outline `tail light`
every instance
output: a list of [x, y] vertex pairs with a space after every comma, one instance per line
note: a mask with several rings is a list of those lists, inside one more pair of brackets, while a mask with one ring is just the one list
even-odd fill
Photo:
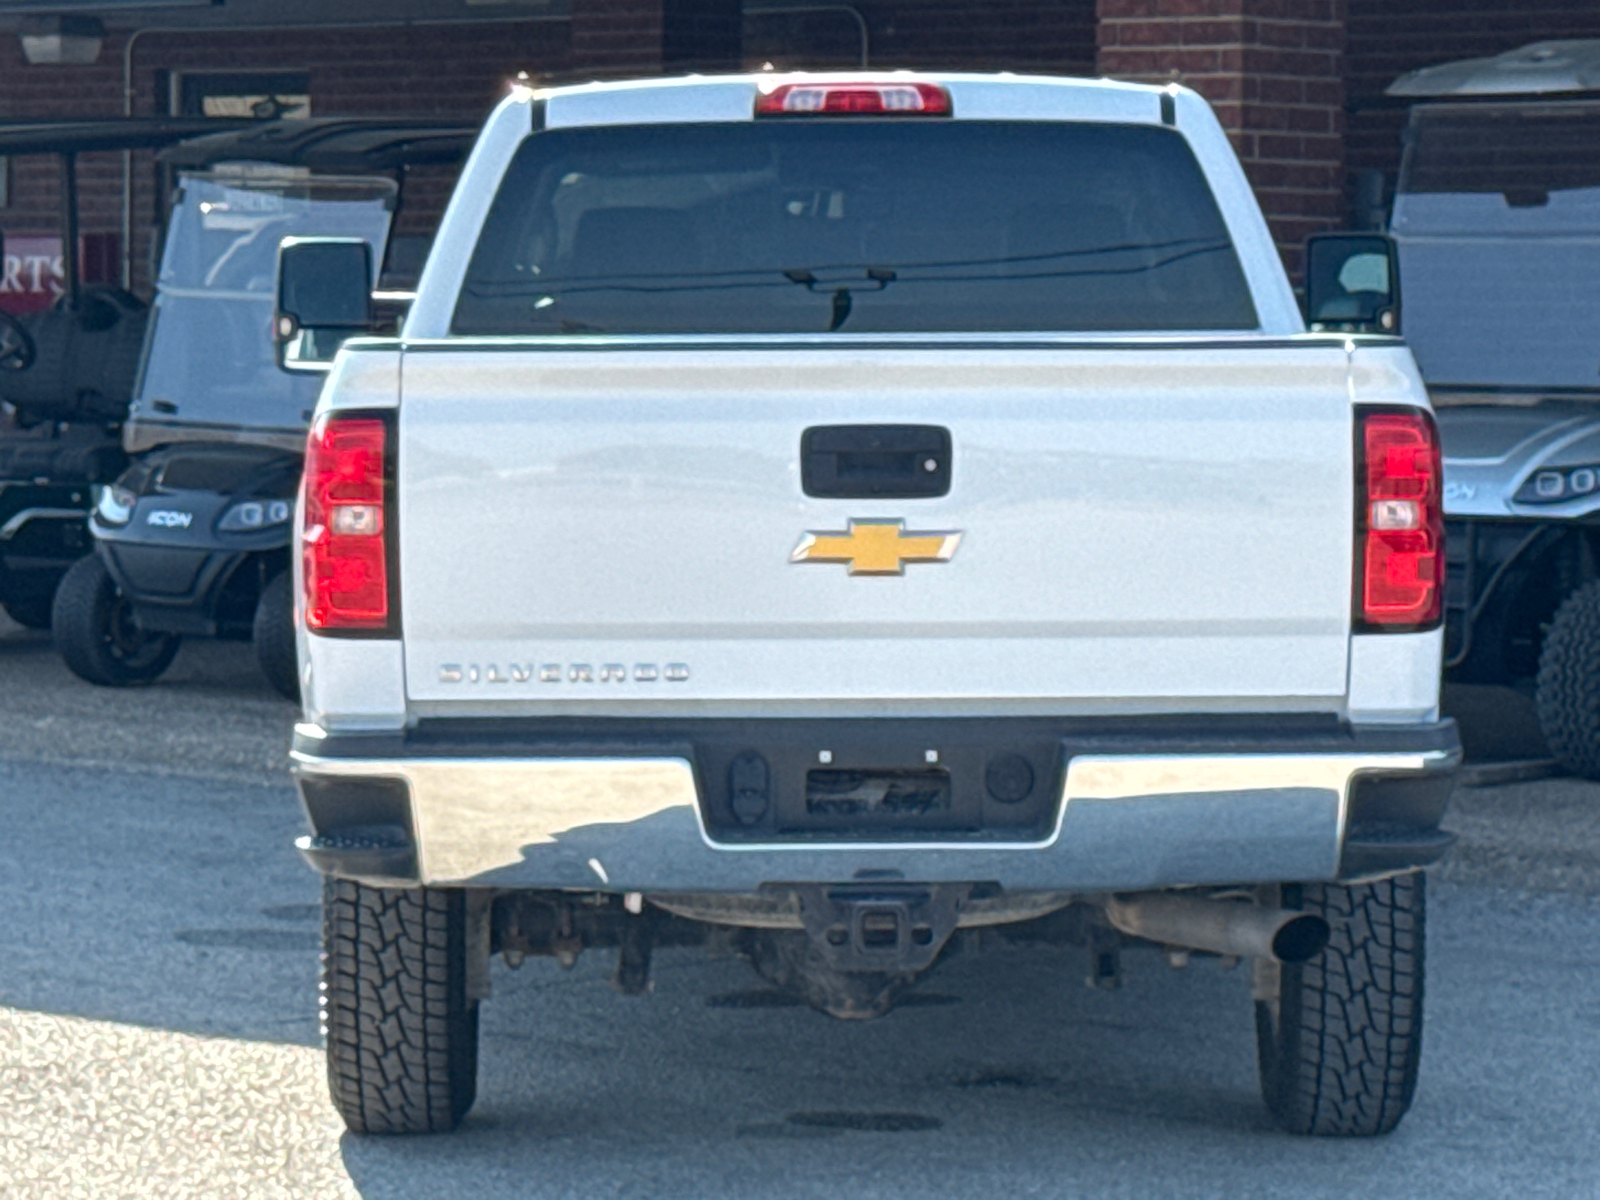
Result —
[[310, 431], [304, 477], [304, 499], [301, 538], [305, 619], [308, 630], [331, 634], [386, 634], [395, 632], [390, 472], [388, 468], [390, 421], [386, 414], [330, 414], [321, 417]]
[[938, 85], [905, 81], [881, 82], [852, 82], [831, 80], [782, 84], [757, 96], [755, 116], [854, 115], [898, 116], [950, 116], [952, 111], [950, 94]]
[[1444, 565], [1441, 452], [1436, 427], [1430, 414], [1420, 409], [1373, 409], [1357, 411], [1356, 627], [1394, 632], [1412, 632], [1436, 628], [1441, 619]]

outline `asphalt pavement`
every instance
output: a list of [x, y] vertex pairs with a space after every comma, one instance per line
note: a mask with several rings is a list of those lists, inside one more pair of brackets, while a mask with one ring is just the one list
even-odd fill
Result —
[[1318, 1196], [1578, 1197], [1600, 1189], [1600, 786], [1560, 779], [1459, 791], [1451, 821], [1463, 845], [1432, 882], [1427, 1039], [1416, 1106], [1396, 1135], [1374, 1142], [1300, 1140], [1275, 1131], [1257, 1099], [1248, 978], [1210, 961], [1172, 972], [1157, 955], [1128, 955], [1125, 987], [1114, 993], [1086, 990], [1082, 954], [1009, 948], [952, 959], [921, 983], [910, 1002], [876, 1023], [834, 1022], [769, 992], [744, 964], [685, 950], [659, 953], [654, 994], [629, 999], [608, 988], [609, 954], [587, 954], [570, 973], [536, 959], [514, 973], [495, 963], [494, 996], [484, 1005], [479, 1104], [457, 1134], [390, 1141], [346, 1136], [326, 1102], [315, 1022], [318, 883], [291, 850], [301, 819], [281, 759], [294, 711], [259, 681], [248, 646], [191, 645], [157, 687], [103, 692], [66, 677], [43, 638], [0, 626], [0, 1103], [0, 1197], [711, 1197]]

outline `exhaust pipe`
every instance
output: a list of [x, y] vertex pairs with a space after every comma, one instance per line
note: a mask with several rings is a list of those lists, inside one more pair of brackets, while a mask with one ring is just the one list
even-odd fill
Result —
[[1106, 900], [1105, 913], [1112, 926], [1124, 933], [1160, 944], [1239, 958], [1265, 958], [1288, 964], [1304, 963], [1324, 950], [1331, 931], [1325, 919], [1312, 914], [1261, 907], [1251, 903], [1172, 893], [1148, 893]]

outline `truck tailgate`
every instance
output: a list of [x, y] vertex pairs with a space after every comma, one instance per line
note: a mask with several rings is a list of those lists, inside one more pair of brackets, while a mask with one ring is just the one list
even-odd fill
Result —
[[[1196, 707], [1272, 708], [1345, 694], [1352, 571], [1352, 438], [1346, 355], [1338, 345], [1261, 342], [994, 347], [781, 346], [770, 348], [491, 345], [411, 348], [404, 356], [398, 470], [401, 606], [410, 699], [533, 712], [648, 711], [649, 702], [720, 701], [891, 701], [900, 712], [943, 701], [972, 714], [1038, 703], [1056, 712]], [[893, 500], [817, 499], [802, 492], [799, 448], [807, 427], [861, 424], [941, 425], [952, 437], [952, 483], [944, 497]], [[908, 562], [902, 574], [852, 574], [845, 564], [790, 561], [805, 534], [846, 534], [851, 521], [903, 520], [905, 533], [961, 533], [949, 562]]]

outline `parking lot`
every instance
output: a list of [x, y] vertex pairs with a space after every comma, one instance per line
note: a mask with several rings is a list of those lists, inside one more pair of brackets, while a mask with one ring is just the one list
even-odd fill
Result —
[[[1592, 1132], [1600, 1118], [1600, 1001], [1592, 987], [1600, 939], [1600, 787], [1556, 778], [1459, 791], [1451, 824], [1463, 841], [1434, 881], [1427, 1046], [1416, 1108], [1397, 1134], [1381, 1143], [1296, 1141], [1274, 1131], [1256, 1095], [1248, 979], [1209, 961], [1175, 973], [1154, 956], [1134, 956], [1120, 993], [1088, 991], [1079, 955], [1008, 948], [952, 960], [922, 984], [912, 1002], [879, 1022], [844, 1024], [780, 1001], [741, 963], [678, 950], [659, 955], [654, 995], [633, 1000], [607, 988], [608, 955], [590, 954], [569, 974], [541, 959], [512, 974], [498, 963], [484, 1027], [479, 1103], [459, 1134], [388, 1142], [345, 1136], [325, 1096], [315, 1014], [318, 884], [290, 847], [300, 821], [282, 755], [294, 711], [260, 681], [248, 646], [190, 645], [158, 687], [100, 692], [68, 677], [45, 638], [8, 626], [0, 631], [0, 807], [4, 816], [0, 1069], [9, 1103], [0, 1114], [0, 1196], [596, 1196], [1340, 1195], [1572, 1196], [1592, 1191], [1600, 1157]], [[1512, 697], [1460, 697], [1478, 732], [1503, 739], [1520, 717]]]

